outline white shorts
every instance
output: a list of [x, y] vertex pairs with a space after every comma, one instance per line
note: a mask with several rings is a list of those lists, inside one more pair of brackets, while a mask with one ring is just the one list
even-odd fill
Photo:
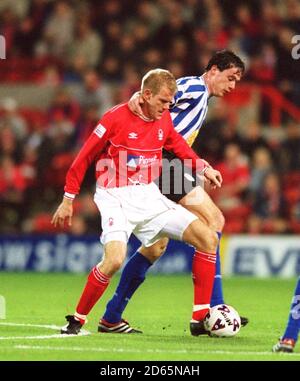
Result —
[[[118, 231], [121, 237], [125, 236], [126, 243], [133, 232], [145, 247], [150, 246], [164, 236], [182, 241], [182, 235], [184, 231], [190, 223], [197, 219], [196, 216], [181, 206], [168, 199], [162, 195], [155, 183], [151, 183], [146, 185], [134, 185], [126, 187], [114, 188], [97, 188], [95, 193], [94, 200], [101, 214], [102, 224], [102, 229], [101, 242], [104, 244], [112, 240], [118, 240]], [[124, 238], [119, 239], [124, 241]]]

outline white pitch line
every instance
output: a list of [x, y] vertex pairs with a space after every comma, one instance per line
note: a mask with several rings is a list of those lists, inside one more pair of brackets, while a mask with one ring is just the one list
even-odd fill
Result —
[[15, 326], [32, 327], [43, 328], [56, 330], [61, 328], [60, 326], [52, 325], [44, 325], [38, 324], [20, 323], [4, 322], [0, 322], [0, 325], [7, 326]]
[[[60, 338], [64, 338], [78, 336], [84, 336], [92, 334], [89, 331], [82, 329], [80, 333], [78, 335], [58, 334], [46, 335], [24, 336], [0, 336], [0, 340], [21, 340], [23, 339], [28, 340], [41, 339]], [[56, 330], [60, 330], [61, 328], [60, 326], [52, 325], [31, 324], [25, 323], [0, 322], [0, 325], [5, 326], [35, 327]]]
[[284, 353], [276, 354], [269, 351], [254, 352], [248, 351], [233, 351], [211, 350], [185, 350], [187, 349], [178, 350], [149, 349], [138, 350], [138, 349], [121, 348], [93, 347], [87, 347], [89, 348], [75, 346], [71, 347], [38, 346], [20, 345], [15, 345], [14, 348], [19, 349], [27, 349], [46, 350], [69, 351], [75, 351], [98, 352], [107, 352], [109, 353], [113, 352], [120, 353], [158, 353], [185, 354], [213, 354], [246, 355], [254, 355], [262, 356], [266, 355], [281, 356], [289, 356], [287, 357], [296, 356], [300, 356], [300, 353]]

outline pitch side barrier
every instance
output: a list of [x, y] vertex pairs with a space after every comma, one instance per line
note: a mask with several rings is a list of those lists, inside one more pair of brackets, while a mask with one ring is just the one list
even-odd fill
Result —
[[[58, 234], [56, 235], [27, 235], [15, 237], [9, 236], [0, 236], [0, 270], [7, 271], [67, 272], [80, 273], [89, 271], [102, 257], [103, 249], [98, 236], [73, 236], [66, 234]], [[221, 245], [221, 259], [223, 275], [228, 276], [251, 276], [264, 278], [273, 276], [280, 277], [294, 277], [300, 275], [300, 239], [295, 236], [279, 236], [273, 235], [261, 236], [233, 235], [228, 237], [223, 237]], [[191, 273], [192, 256], [194, 251], [192, 247], [180, 242], [171, 240], [165, 254], [150, 268], [152, 273], [170, 274], [175, 273]], [[132, 255], [141, 244], [133, 235], [128, 244], [128, 257]]]
[[[103, 253], [103, 246], [100, 244], [98, 236], [74, 236], [66, 234], [59, 234], [55, 235], [27, 235], [15, 237], [9, 236], [0, 236], [0, 271], [26, 271], [49, 272], [69, 272], [76, 273], [87, 272], [100, 261]], [[190, 273], [193, 253], [193, 248], [181, 242], [171, 241], [167, 251], [161, 259], [151, 268], [151, 272], [158, 273]], [[128, 245], [128, 258], [132, 255], [141, 244], [136, 238], [132, 236]]]

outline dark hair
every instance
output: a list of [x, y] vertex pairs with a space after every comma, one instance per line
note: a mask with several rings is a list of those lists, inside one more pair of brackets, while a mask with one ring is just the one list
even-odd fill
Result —
[[219, 70], [223, 71], [230, 68], [235, 67], [239, 68], [243, 74], [245, 70], [245, 65], [243, 61], [235, 54], [232, 51], [228, 50], [223, 50], [217, 52], [212, 56], [207, 65], [205, 69], [205, 71], [207, 71], [211, 69], [213, 65], [216, 65]]

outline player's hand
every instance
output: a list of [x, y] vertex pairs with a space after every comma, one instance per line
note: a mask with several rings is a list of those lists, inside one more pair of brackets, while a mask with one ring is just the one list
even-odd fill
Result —
[[220, 188], [223, 180], [220, 172], [216, 170], [211, 167], [208, 167], [205, 172], [204, 175], [205, 179], [209, 180], [211, 185], [213, 189]]
[[137, 92], [133, 94], [128, 103], [128, 106], [131, 112], [132, 112], [136, 115], [140, 116], [144, 116], [141, 106], [144, 102], [140, 92]]
[[73, 225], [72, 224], [72, 220], [73, 210], [72, 200], [70, 200], [64, 197], [62, 202], [58, 207], [55, 213], [54, 214], [51, 222], [54, 226], [55, 227], [59, 226], [62, 228], [64, 227], [65, 221], [67, 221], [69, 226]]

